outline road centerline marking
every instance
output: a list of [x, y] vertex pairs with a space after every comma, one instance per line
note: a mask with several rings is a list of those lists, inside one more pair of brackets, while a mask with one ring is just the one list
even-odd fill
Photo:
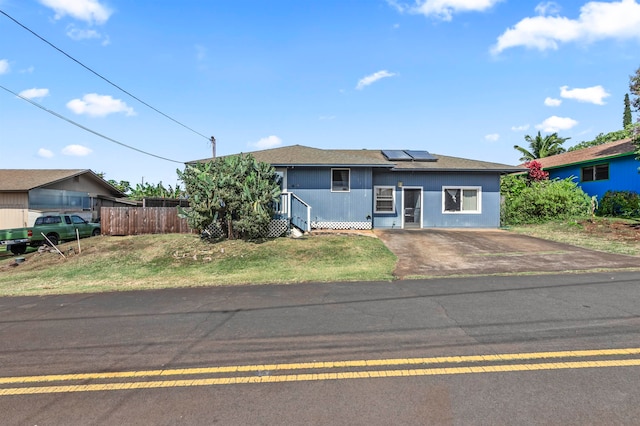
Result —
[[[365, 378], [496, 372], [547, 370], [556, 369], [619, 367], [640, 365], [640, 359], [589, 360], [581, 361], [508, 364], [515, 361], [590, 358], [639, 355], [640, 348], [621, 348], [565, 351], [448, 356], [417, 358], [399, 358], [393, 359], [329, 361], [294, 363], [226, 366], [171, 369], [83, 373], [33, 376], [0, 377], [0, 386], [56, 382], [122, 380], [118, 382], [92, 383], [49, 386], [0, 388], [0, 396], [30, 393], [49, 393], [169, 387], [178, 387], [210, 385], [249, 383], [267, 383], [287, 381], [326, 380], [335, 380], [353, 378]], [[196, 376], [222, 374], [240, 374], [243, 373], [258, 373], [254, 376], [236, 376], [147, 381], [126, 381], [126, 379], [156, 378], [161, 379], [174, 376]], [[410, 366], [420, 366], [439, 365], [439, 367], [425, 368], [385, 369], [385, 367]], [[318, 372], [294, 374], [272, 374], [297, 370], [317, 370]], [[353, 371], [328, 372], [319, 370], [343, 370], [345, 369], [357, 369]], [[470, 365], [458, 367], [447, 367], [446, 365], [465, 363]], [[473, 365], [481, 363], [486, 365]]]

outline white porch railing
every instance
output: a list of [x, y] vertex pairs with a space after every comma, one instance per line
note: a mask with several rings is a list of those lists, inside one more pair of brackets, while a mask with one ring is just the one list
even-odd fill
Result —
[[276, 216], [283, 218], [287, 218], [293, 225], [302, 230], [307, 232], [311, 231], [311, 206], [305, 202], [292, 192], [283, 192], [280, 197], [280, 201], [276, 208]]

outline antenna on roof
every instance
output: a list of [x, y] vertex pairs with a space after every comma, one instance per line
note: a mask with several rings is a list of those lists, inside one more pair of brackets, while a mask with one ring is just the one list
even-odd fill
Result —
[[216, 157], [216, 140], [214, 136], [211, 136], [210, 141], [211, 141], [212, 149], [212, 159], [215, 159]]

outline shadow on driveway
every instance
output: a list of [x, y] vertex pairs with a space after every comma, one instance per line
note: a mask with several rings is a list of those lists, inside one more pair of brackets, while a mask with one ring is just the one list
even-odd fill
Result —
[[375, 233], [399, 259], [394, 273], [400, 279], [436, 276], [504, 274], [519, 273], [545, 273], [610, 269], [640, 268], [640, 257], [613, 254], [596, 251], [499, 230], [435, 229], [407, 230], [378, 230]]

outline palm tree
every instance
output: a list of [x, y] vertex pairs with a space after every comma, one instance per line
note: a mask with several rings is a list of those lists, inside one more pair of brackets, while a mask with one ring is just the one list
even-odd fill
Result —
[[533, 137], [529, 135], [525, 135], [524, 139], [529, 143], [529, 149], [524, 148], [514, 144], [514, 148], [522, 154], [520, 161], [526, 162], [562, 153], [566, 151], [561, 145], [571, 138], [565, 138], [559, 137], [557, 133], [553, 133], [544, 137], [540, 136], [542, 132], [538, 131], [537, 135]]

